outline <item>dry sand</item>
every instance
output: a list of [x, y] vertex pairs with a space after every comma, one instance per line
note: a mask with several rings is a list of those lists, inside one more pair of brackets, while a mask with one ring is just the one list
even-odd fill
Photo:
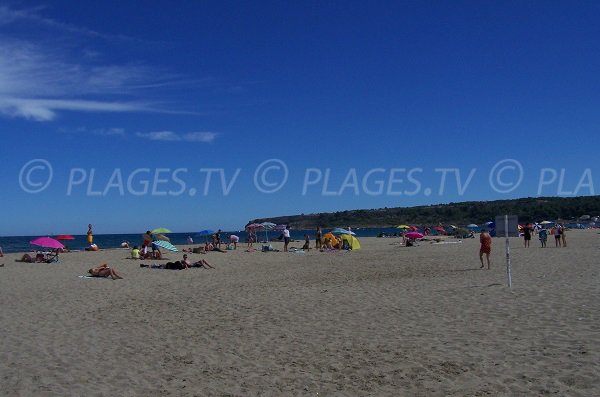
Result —
[[[192, 259], [203, 257], [216, 266], [215, 270], [195, 269], [180, 271], [142, 269], [137, 261], [124, 259], [129, 251], [115, 250], [63, 254], [59, 264], [27, 264], [13, 262], [17, 255], [7, 255], [0, 270], [1, 312], [1, 395], [42, 396], [250, 396], [254, 395], [359, 396], [529, 396], [533, 395], [600, 396], [600, 290], [598, 260], [600, 235], [595, 231], [571, 231], [568, 248], [556, 249], [552, 237], [544, 250], [534, 238], [530, 249], [524, 249], [520, 239], [512, 239], [513, 291], [506, 287], [504, 239], [494, 239], [491, 271], [479, 270], [478, 241], [436, 245], [421, 243], [416, 247], [398, 247], [398, 239], [362, 239], [362, 251], [329, 253], [235, 252], [190, 255]], [[124, 275], [124, 280], [84, 279], [77, 277], [101, 262], [107, 262]], [[179, 260], [181, 253], [168, 255]]]

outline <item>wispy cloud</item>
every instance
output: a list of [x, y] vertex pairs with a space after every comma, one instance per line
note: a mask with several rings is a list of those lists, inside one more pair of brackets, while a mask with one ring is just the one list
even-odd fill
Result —
[[125, 129], [121, 128], [109, 128], [105, 129], [96, 129], [92, 130], [92, 134], [102, 136], [125, 136]]
[[150, 132], [144, 133], [140, 132], [136, 133], [138, 137], [155, 141], [182, 141], [186, 142], [209, 143], [213, 142], [217, 137], [219, 133], [211, 132], [193, 132], [180, 134], [172, 131], [156, 131], [154, 132]]
[[[101, 64], [102, 55], [85, 43], [83, 48], [73, 48], [73, 42], [69, 42], [69, 47], [62, 48], [54, 43], [46, 45], [41, 38], [34, 40], [18, 39], [0, 32], [0, 115], [22, 118], [38, 121], [49, 121], [55, 119], [61, 111], [90, 112], [148, 112], [182, 114], [198, 114], [173, 108], [157, 97], [166, 92], [160, 88], [178, 86], [184, 80], [171, 73], [138, 63], [118, 64]], [[0, 4], [0, 27], [15, 23], [20, 21], [35, 26], [43, 25], [58, 29], [74, 37], [82, 34], [90, 36], [101, 36], [100, 33], [80, 27], [73, 26], [42, 16], [41, 12], [42, 8], [30, 9], [15, 9]], [[151, 100], [146, 98], [151, 95], [155, 98]]]
[[30, 99], [0, 98], [0, 112], [6, 115], [17, 117], [21, 117], [37, 121], [46, 121], [53, 120], [56, 116], [56, 111], [61, 110], [91, 112], [160, 112], [160, 109], [154, 109], [148, 105], [143, 103], [109, 102], [82, 100], [72, 99], [68, 100], [58, 99]]
[[18, 9], [12, 8], [6, 5], [0, 5], [0, 26], [15, 23], [32, 23], [38, 25], [42, 25], [49, 28], [63, 32], [107, 39], [121, 39], [132, 40], [132, 38], [123, 35], [119, 36], [105, 34], [80, 26], [73, 25], [58, 21], [52, 18], [46, 17], [41, 13], [47, 7], [24, 8]]

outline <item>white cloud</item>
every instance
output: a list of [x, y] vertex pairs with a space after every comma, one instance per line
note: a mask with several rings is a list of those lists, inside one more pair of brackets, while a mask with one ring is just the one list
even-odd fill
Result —
[[144, 100], [138, 99], [149, 95], [158, 96], [166, 94], [158, 88], [181, 84], [181, 79], [174, 75], [142, 64], [101, 64], [101, 54], [90, 48], [91, 42], [82, 42], [80, 49], [76, 43], [80, 42], [80, 34], [102, 36], [98, 33], [84, 28], [76, 27], [43, 17], [40, 13], [40, 9], [14, 9], [0, 4], [0, 27], [20, 22], [32, 32], [36, 32], [36, 27], [43, 26], [58, 30], [67, 35], [69, 45], [62, 48], [56, 44], [62, 40], [46, 43], [45, 34], [37, 34], [36, 41], [15, 38], [5, 34], [0, 34], [0, 115], [23, 118], [38, 121], [49, 121], [55, 119], [60, 111], [95, 112], [149, 112], [183, 114], [193, 114], [172, 109], [165, 105], [163, 100]]
[[142, 103], [110, 102], [93, 101], [73, 99], [66, 100], [60, 99], [28, 99], [0, 98], [0, 112], [6, 115], [17, 117], [21, 117], [38, 121], [48, 121], [53, 120], [56, 116], [56, 111], [61, 110], [91, 112], [147, 112], [151, 111], [160, 112], [160, 110], [154, 109], [147, 105]]
[[181, 134], [171, 131], [158, 131], [154, 132], [141, 133], [141, 132], [135, 133], [138, 137], [155, 141], [178, 141], [191, 142], [210, 143], [214, 141], [218, 135], [217, 133], [213, 132], [193, 132]]

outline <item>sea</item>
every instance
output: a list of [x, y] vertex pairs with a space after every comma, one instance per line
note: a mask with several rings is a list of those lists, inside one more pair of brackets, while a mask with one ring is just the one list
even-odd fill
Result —
[[[130, 246], [141, 245], [143, 241], [142, 233], [137, 234], [95, 234], [93, 242], [101, 249], [119, 248], [123, 242], [127, 241]], [[25, 252], [33, 251], [40, 248], [29, 243], [40, 235], [34, 236], [0, 236], [0, 246], [4, 253]], [[381, 236], [382, 234], [391, 236], [400, 232], [398, 228], [353, 228], [352, 230], [358, 238], [363, 237], [374, 237]], [[194, 244], [204, 244], [209, 237], [195, 233], [169, 233], [168, 236], [172, 244], [176, 245], [185, 245], [189, 236], [193, 238]], [[74, 240], [61, 241], [72, 250], [83, 250], [87, 245], [87, 235], [73, 235]], [[257, 231], [257, 237], [260, 242], [275, 240], [281, 236], [281, 232], [273, 231]], [[305, 230], [296, 230], [292, 229], [290, 232], [290, 237], [295, 240], [304, 240], [304, 235], [307, 233], [312, 241], [315, 237], [315, 229]], [[226, 231], [221, 234], [222, 241], [228, 242], [228, 236], [233, 234], [239, 237], [241, 243], [246, 241], [246, 231]], [[323, 233], [329, 232], [329, 229], [323, 229]]]

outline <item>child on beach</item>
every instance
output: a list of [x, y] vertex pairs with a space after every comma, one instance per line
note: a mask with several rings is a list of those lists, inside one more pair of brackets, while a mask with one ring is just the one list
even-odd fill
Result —
[[309, 250], [310, 243], [310, 239], [308, 234], [305, 234], [304, 236], [305, 240], [304, 244], [302, 248], [304, 250]]

